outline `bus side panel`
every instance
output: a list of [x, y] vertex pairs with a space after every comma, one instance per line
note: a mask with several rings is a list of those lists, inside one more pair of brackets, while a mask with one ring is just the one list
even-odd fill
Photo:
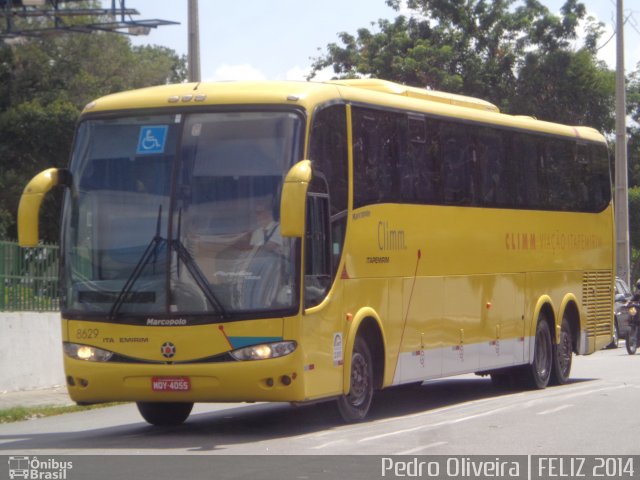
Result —
[[486, 275], [405, 279], [404, 284], [403, 332], [401, 350], [394, 380], [397, 384], [480, 370], [505, 367], [524, 363], [524, 274], [512, 275]]
[[502, 275], [485, 275], [472, 277], [472, 282], [477, 284], [480, 291], [479, 305], [482, 329], [482, 333], [480, 353], [480, 366], [482, 370], [520, 364], [524, 363], [525, 326], [524, 305], [524, 292], [525, 276], [521, 274], [504, 274]]
[[441, 276], [432, 278], [403, 278], [403, 291], [402, 324], [404, 328], [401, 338], [400, 352], [397, 358], [397, 365], [393, 381], [396, 384], [419, 381], [430, 378], [436, 378], [442, 376], [442, 348], [447, 330], [444, 314], [444, 280]]

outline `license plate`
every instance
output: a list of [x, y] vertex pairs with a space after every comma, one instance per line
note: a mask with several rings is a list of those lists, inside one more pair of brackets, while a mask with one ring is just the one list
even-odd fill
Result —
[[176, 392], [187, 391], [191, 390], [191, 385], [189, 377], [153, 377], [151, 381], [152, 385], [152, 390], [160, 392]]

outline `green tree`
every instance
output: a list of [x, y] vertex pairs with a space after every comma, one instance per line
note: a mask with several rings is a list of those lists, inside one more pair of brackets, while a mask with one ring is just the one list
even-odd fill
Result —
[[605, 132], [612, 132], [615, 127], [614, 103], [615, 99], [615, 72], [610, 70], [587, 49], [582, 49], [576, 52], [568, 50], [559, 50], [547, 53], [538, 52], [527, 54], [520, 69], [511, 101], [511, 111], [525, 113], [539, 118], [572, 125], [589, 125]]
[[[324, 54], [315, 59], [311, 76], [331, 66], [337, 78], [373, 76], [411, 85], [465, 94], [490, 100], [508, 113], [533, 114], [543, 119], [565, 121], [572, 124], [586, 123], [603, 130], [611, 129], [611, 109], [613, 105], [613, 85], [610, 72], [595, 59], [597, 41], [602, 32], [602, 26], [586, 16], [585, 6], [576, 0], [567, 0], [557, 16], [536, 0], [527, 0], [516, 6], [516, 0], [407, 0], [407, 6], [412, 12], [411, 17], [400, 16], [393, 21], [379, 20], [376, 32], [362, 27], [355, 36], [345, 32], [339, 34], [340, 43], [330, 43]], [[581, 21], [586, 23], [583, 44], [577, 52], [572, 47], [578, 36]], [[537, 89], [548, 87], [544, 105], [537, 107]], [[386, 0], [389, 5], [399, 10], [401, 0]], [[574, 84], [577, 94], [570, 90], [567, 75]], [[542, 68], [545, 76], [537, 73], [536, 68]], [[531, 80], [526, 76], [536, 72]]]
[[640, 279], [640, 187], [636, 186], [629, 189], [629, 235], [632, 254], [630, 270], [631, 270], [630, 276], [633, 284], [636, 279]]
[[[2, 172], [0, 176], [0, 237], [8, 237], [15, 238], [16, 233], [15, 216], [20, 195], [29, 179], [36, 173], [48, 167], [60, 167], [66, 165], [75, 123], [79, 112], [75, 106], [64, 100], [58, 100], [44, 106], [37, 101], [23, 103], [12, 108], [0, 115], [0, 160], [2, 164]], [[41, 236], [48, 241], [56, 241], [58, 236], [58, 222], [60, 211], [60, 194], [48, 196], [41, 217]]]
[[634, 281], [640, 278], [640, 62], [636, 67], [635, 71], [629, 76], [629, 81], [627, 87], [627, 111], [632, 121], [628, 127], [628, 152], [627, 159], [629, 171], [629, 234], [632, 253], [631, 278]]
[[640, 186], [640, 63], [637, 64], [635, 70], [629, 77], [629, 81], [627, 87], [627, 112], [632, 121], [628, 127], [629, 136], [628, 145], [628, 155], [629, 175], [630, 185], [635, 186]]
[[[70, 34], [40, 39], [30, 39], [13, 46], [0, 44], [0, 238], [13, 238], [17, 235], [16, 224], [17, 206], [22, 189], [33, 175], [50, 166], [63, 166], [67, 164], [75, 125], [79, 114], [87, 103], [96, 98], [114, 92], [158, 84], [184, 81], [186, 77], [186, 59], [169, 49], [162, 47], [132, 47], [127, 37], [107, 33]], [[58, 221], [60, 213], [60, 194], [54, 194], [44, 204], [41, 219], [41, 237], [48, 241], [56, 241], [58, 237]]]

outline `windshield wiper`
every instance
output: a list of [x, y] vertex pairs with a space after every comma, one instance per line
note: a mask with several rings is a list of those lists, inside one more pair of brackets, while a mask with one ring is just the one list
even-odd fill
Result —
[[212, 306], [225, 318], [229, 316], [224, 307], [210, 287], [209, 283], [204, 274], [186, 248], [178, 238], [174, 240], [170, 241], [170, 248], [176, 251], [178, 257], [178, 261], [182, 261], [200, 289]]
[[228, 314], [224, 307], [210, 287], [209, 283], [205, 276], [189, 252], [181, 241], [182, 213], [182, 207], [178, 212], [178, 222], [177, 239], [170, 241], [170, 249], [176, 251], [177, 255], [177, 274], [179, 279], [181, 262], [184, 263], [187, 269], [204, 295], [212, 306], [221, 314], [223, 318], [228, 318]]
[[110, 320], [114, 320], [115, 316], [130, 294], [133, 287], [140, 277], [144, 269], [152, 258], [155, 265], [158, 250], [163, 244], [167, 243], [171, 252], [174, 250], [177, 254], [178, 272], [180, 268], [180, 262], [184, 263], [185, 266], [208, 301], [223, 318], [228, 318], [229, 316], [224, 307], [211, 289], [206, 278], [191, 255], [179, 239], [169, 241], [160, 235], [161, 225], [162, 205], [160, 205], [159, 210], [156, 229], [156, 233], [125, 283], [110, 311], [109, 316]]
[[155, 265], [157, 258], [157, 252], [160, 246], [167, 241], [160, 236], [161, 225], [162, 205], [159, 205], [159, 209], [155, 235], [154, 236], [137, 263], [118, 295], [110, 310], [109, 319], [113, 321], [116, 315], [137, 281], [151, 258], [153, 257]]

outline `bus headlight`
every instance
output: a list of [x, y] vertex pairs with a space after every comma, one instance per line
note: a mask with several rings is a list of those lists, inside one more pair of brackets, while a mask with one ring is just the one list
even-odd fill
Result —
[[72, 358], [79, 360], [83, 360], [97, 362], [106, 362], [110, 360], [113, 355], [113, 352], [108, 351], [95, 347], [71, 343], [64, 343], [63, 347], [65, 354]]
[[252, 360], [261, 360], [285, 356], [295, 351], [297, 344], [293, 341], [285, 341], [266, 344], [261, 344], [243, 348], [232, 351], [230, 353], [234, 359], [241, 361]]

